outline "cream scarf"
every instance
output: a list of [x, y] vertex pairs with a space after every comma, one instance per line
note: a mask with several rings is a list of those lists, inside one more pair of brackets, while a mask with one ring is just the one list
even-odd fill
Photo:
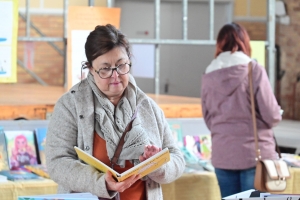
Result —
[[[124, 92], [123, 96], [116, 107], [111, 103], [108, 99], [98, 88], [94, 80], [93, 75], [89, 73], [87, 77], [88, 82], [90, 86], [93, 91], [94, 96], [95, 114], [95, 129], [98, 135], [106, 141], [106, 147], [109, 159], [111, 160], [113, 156], [120, 139], [126, 127], [131, 120], [134, 114], [137, 109], [137, 105], [141, 105], [141, 102], [147, 98], [146, 94], [141, 91], [137, 86], [132, 76], [130, 75], [129, 83], [127, 87]], [[143, 153], [145, 144], [150, 144], [149, 139], [145, 131], [141, 125], [139, 117], [139, 112], [137, 115], [132, 124], [132, 129], [126, 134], [125, 138], [125, 142], [121, 153], [118, 161], [118, 165], [125, 167], [125, 160], [131, 160], [135, 164], [139, 163], [139, 156]]]

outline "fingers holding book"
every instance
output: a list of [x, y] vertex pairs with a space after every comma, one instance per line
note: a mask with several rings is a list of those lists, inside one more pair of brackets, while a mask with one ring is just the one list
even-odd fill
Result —
[[139, 157], [139, 159], [141, 162], [147, 159], [161, 151], [162, 149], [154, 145], [145, 145], [144, 149], [144, 153]]
[[113, 191], [122, 192], [132, 186], [136, 181], [140, 179], [140, 175], [133, 175], [125, 180], [121, 182], [117, 182], [113, 177], [112, 173], [109, 171], [107, 171], [106, 175], [105, 173], [106, 186], [108, 191]]

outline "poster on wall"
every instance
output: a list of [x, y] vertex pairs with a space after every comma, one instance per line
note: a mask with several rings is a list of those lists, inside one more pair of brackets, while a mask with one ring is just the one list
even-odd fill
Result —
[[17, 60], [17, 42], [18, 20], [18, 0], [0, 0], [0, 82], [5, 83], [11, 83], [17, 81], [16, 73], [17, 73], [16, 69], [17, 63], [16, 58]]
[[255, 60], [260, 64], [263, 66], [266, 66], [265, 59], [265, 50], [266, 42], [264, 41], [250, 41], [251, 51], [252, 49], [251, 54], [251, 58]]
[[69, 6], [68, 11], [68, 32], [67, 39], [68, 37], [67, 48], [67, 89], [69, 89], [76, 84], [86, 77], [88, 73], [87, 69], [81, 71], [83, 61], [87, 61], [85, 54], [85, 50], [84, 46], [88, 35], [97, 25], [101, 25], [112, 24], [118, 29], [120, 25], [120, 15], [121, 11], [120, 8], [93, 7], [75, 6]]

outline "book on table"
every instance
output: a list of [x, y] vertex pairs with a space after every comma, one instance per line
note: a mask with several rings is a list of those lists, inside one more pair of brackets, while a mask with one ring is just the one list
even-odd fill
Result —
[[7, 147], [6, 143], [5, 134], [3, 130], [3, 127], [0, 126], [0, 171], [3, 170], [9, 170], [9, 166], [8, 157]]
[[28, 165], [37, 164], [37, 156], [35, 142], [34, 136], [34, 132], [29, 130], [10, 130], [6, 131], [4, 130], [7, 147], [9, 165], [10, 169], [16, 170], [25, 165]]
[[36, 165], [26, 165], [21, 168], [23, 168], [28, 171], [33, 173], [39, 176], [46, 178], [50, 178], [48, 171], [45, 165], [38, 164]]
[[19, 195], [18, 200], [59, 200], [84, 200], [98, 200], [98, 197], [89, 193], [71, 193], [67, 194], [54, 194], [44, 195], [26, 196], [20, 196]]
[[96, 158], [89, 154], [85, 152], [79, 148], [75, 146], [75, 150], [79, 158], [87, 164], [88, 164], [94, 167], [105, 174], [108, 171], [110, 171], [114, 177], [118, 182], [120, 182], [128, 178], [133, 175], [138, 174], [142, 177], [154, 171], [169, 161], [170, 161], [170, 155], [169, 150], [170, 149], [166, 148], [149, 158], [135, 166], [120, 174]]
[[8, 180], [6, 176], [0, 175], [0, 183], [3, 182], [7, 182]]
[[21, 170], [2, 170], [1, 172], [0, 170], [0, 175], [6, 176], [8, 180], [12, 181], [27, 180], [42, 180], [43, 178], [35, 174]]
[[37, 150], [38, 158], [39, 163], [43, 165], [46, 165], [45, 149], [46, 141], [47, 127], [43, 127], [39, 128], [36, 128], [35, 131], [37, 146]]

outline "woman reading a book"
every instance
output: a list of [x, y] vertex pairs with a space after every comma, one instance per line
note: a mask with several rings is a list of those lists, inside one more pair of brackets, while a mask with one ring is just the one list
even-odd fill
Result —
[[[128, 200], [154, 199], [158, 200], [163, 198], [160, 184], [172, 182], [180, 176], [183, 172], [185, 164], [183, 157], [173, 138], [172, 133], [162, 111], [155, 102], [146, 95], [136, 84], [135, 79], [129, 74], [132, 67], [130, 47], [125, 35], [113, 26], [108, 24], [104, 26], [97, 26], [89, 35], [85, 44], [85, 50], [87, 61], [83, 63], [83, 68], [89, 68], [89, 75], [58, 100], [50, 121], [46, 142], [46, 163], [51, 178], [59, 184], [58, 193], [89, 192], [101, 198]], [[165, 148], [169, 149], [171, 157], [170, 161], [141, 179], [140, 175], [134, 175], [120, 183], [115, 180], [110, 172], [102, 173], [91, 166], [80, 162], [73, 147], [78, 147], [107, 165], [114, 168], [117, 172], [121, 173], [149, 158]], [[116, 164], [112, 167], [111, 163], [121, 140], [123, 146]], [[124, 140], [121, 136], [126, 133]]]
[[251, 116], [251, 112], [250, 91], [248, 75], [248, 63], [252, 61], [253, 77], [253, 82], [256, 106], [256, 116], [259, 145], [263, 159], [276, 159], [277, 155], [273, 135], [272, 128], [281, 120], [280, 109], [273, 93], [264, 67], [251, 59], [250, 39], [245, 29], [241, 26], [235, 23], [231, 23], [223, 26], [218, 35], [216, 49], [215, 58], [207, 68], [205, 73], [202, 78], [202, 88], [201, 95], [203, 114], [206, 124], [211, 132], [212, 138], [212, 161], [221, 191], [222, 197], [228, 196], [237, 193], [254, 188], [254, 181], [256, 161], [256, 154], [253, 127]]

